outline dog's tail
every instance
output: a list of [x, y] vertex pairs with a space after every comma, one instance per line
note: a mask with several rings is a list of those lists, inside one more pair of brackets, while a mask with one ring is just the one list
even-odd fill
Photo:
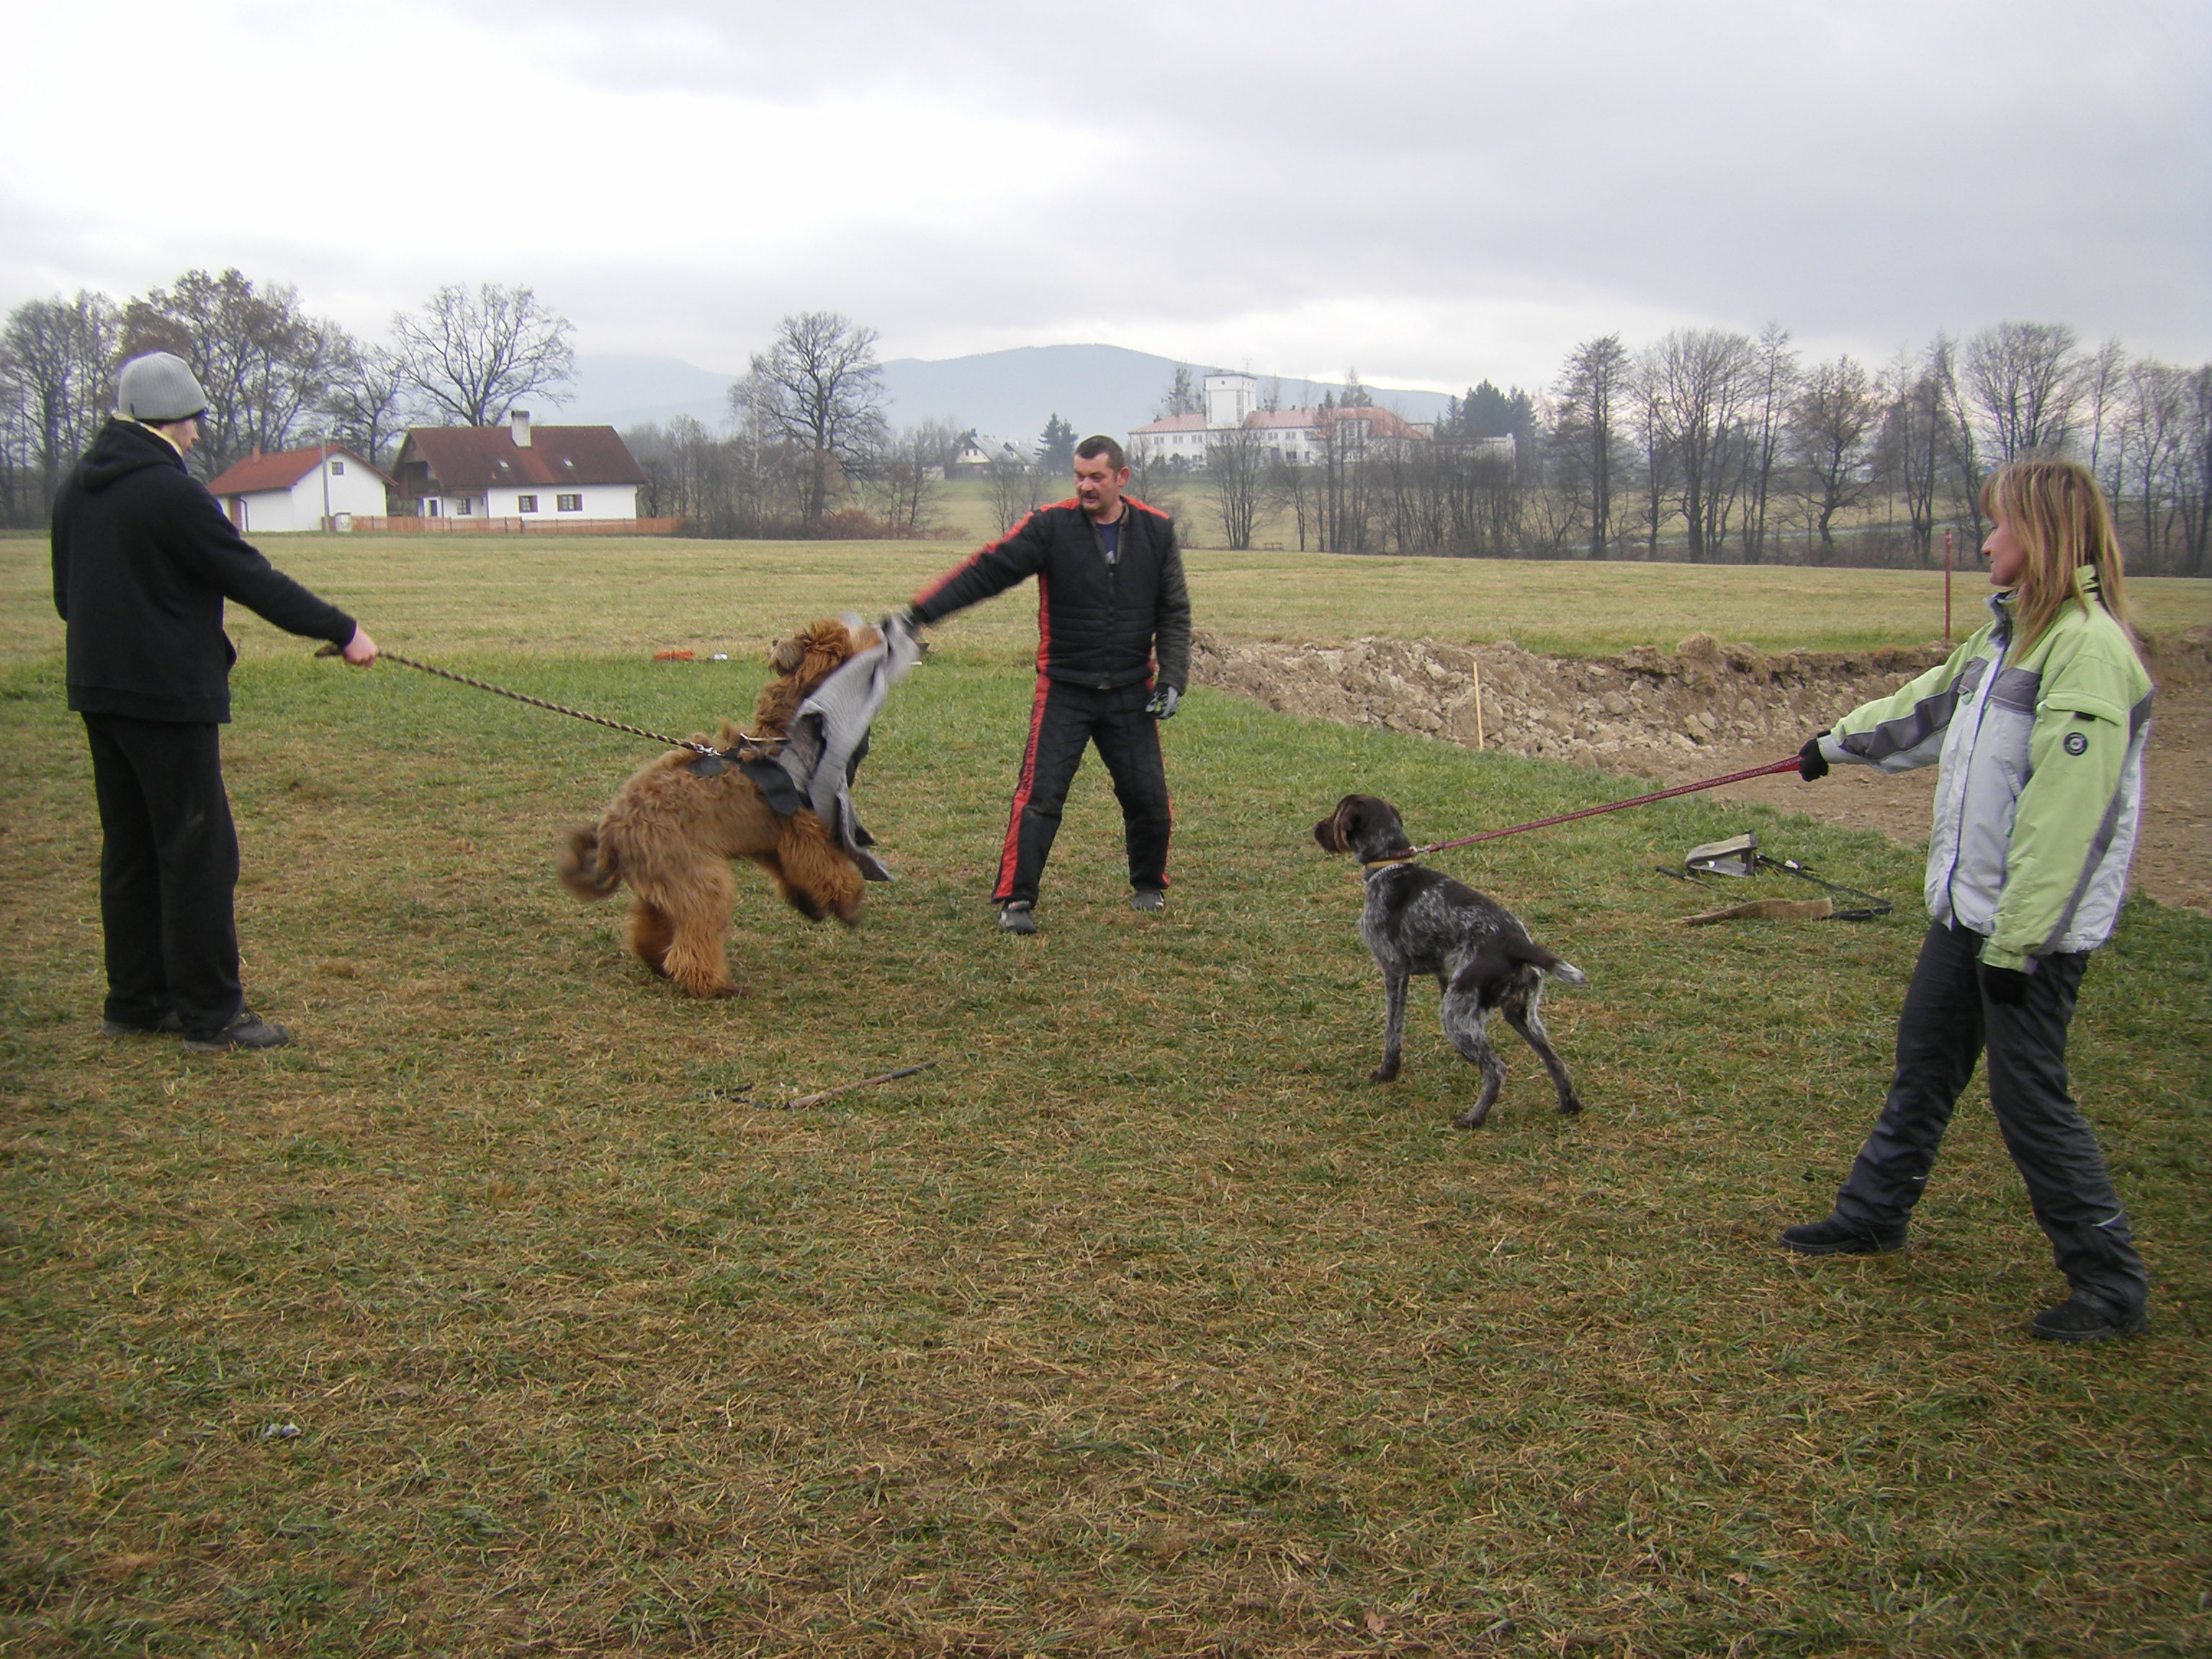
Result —
[[602, 843], [595, 827], [576, 827], [567, 833], [556, 863], [562, 882], [580, 898], [588, 901], [610, 897], [621, 884], [622, 872], [618, 854], [611, 845]]
[[1512, 950], [1516, 958], [1536, 967], [1542, 972], [1565, 984], [1579, 986], [1588, 982], [1588, 975], [1579, 968], [1530, 941]]

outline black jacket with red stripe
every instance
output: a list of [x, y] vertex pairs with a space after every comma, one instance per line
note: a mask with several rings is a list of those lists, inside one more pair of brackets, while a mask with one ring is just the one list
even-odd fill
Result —
[[1106, 690], [1145, 681], [1157, 672], [1157, 680], [1180, 691], [1187, 690], [1191, 621], [1187, 582], [1171, 521], [1158, 511], [1125, 495], [1115, 561], [1108, 564], [1089, 518], [1073, 500], [1031, 511], [1008, 533], [915, 596], [915, 620], [930, 624], [1035, 575], [1039, 583], [1039, 672], [1048, 678]]

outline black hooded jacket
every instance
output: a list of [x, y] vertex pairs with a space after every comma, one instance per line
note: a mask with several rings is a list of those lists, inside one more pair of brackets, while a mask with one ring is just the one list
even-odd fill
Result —
[[223, 722], [230, 719], [228, 675], [236, 653], [223, 630], [223, 602], [233, 599], [286, 631], [343, 645], [354, 636], [356, 621], [277, 570], [238, 533], [205, 488], [186, 472], [181, 454], [160, 434], [134, 422], [111, 419], [62, 486], [53, 512], [52, 537], [54, 604], [67, 624], [66, 687], [71, 710], [172, 722]]
[[931, 623], [1035, 575], [1039, 580], [1039, 670], [1045, 677], [1106, 690], [1143, 682], [1157, 672], [1158, 681], [1182, 691], [1188, 689], [1191, 614], [1184, 570], [1171, 522], [1163, 513], [1126, 495], [1115, 562], [1106, 562], [1089, 517], [1074, 500], [1033, 510], [1009, 532], [916, 596], [913, 608], [917, 621]]

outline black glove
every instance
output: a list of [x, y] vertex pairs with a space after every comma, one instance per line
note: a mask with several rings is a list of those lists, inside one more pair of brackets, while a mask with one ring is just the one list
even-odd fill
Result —
[[1986, 1001], [1991, 1005], [2016, 1007], [2025, 1006], [2030, 977], [2025, 971], [1983, 963], [1978, 966], [1982, 988]]
[[1159, 687], [1153, 696], [1146, 706], [1146, 711], [1158, 720], [1164, 720], [1173, 717], [1179, 704], [1181, 693], [1170, 684]]
[[1820, 739], [1826, 733], [1822, 732], [1808, 739], [1799, 752], [1798, 762], [1801, 780], [1809, 782], [1819, 780], [1829, 772], [1831, 765], [1821, 752]]

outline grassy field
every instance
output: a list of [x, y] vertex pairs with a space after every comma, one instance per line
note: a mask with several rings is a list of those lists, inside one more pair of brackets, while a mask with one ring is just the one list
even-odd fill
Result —
[[[349, 672], [252, 623], [226, 752], [246, 862], [239, 902], [251, 994], [301, 1041], [273, 1056], [188, 1060], [171, 1043], [98, 1040], [97, 824], [33, 549], [7, 542], [0, 611], [0, 1653], [209, 1655], [618, 1651], [814, 1654], [2202, 1655], [2211, 1651], [2212, 922], [2139, 902], [2090, 970], [2072, 1059], [2154, 1273], [2154, 1333], [2085, 1352], [2028, 1342], [2022, 1322], [2062, 1291], [1976, 1085], [1903, 1256], [1810, 1263], [1772, 1247], [1779, 1227], [1822, 1212], [1881, 1096], [1897, 1000], [1918, 937], [1917, 860], [1880, 838], [1689, 799], [1441, 856], [1592, 975], [1546, 1012], [1591, 1109], [1563, 1121], [1525, 1051], [1486, 1130], [1449, 1128], [1471, 1086], [1417, 988], [1405, 1079], [1377, 1088], [1380, 985], [1355, 934], [1355, 875], [1312, 847], [1309, 826], [1346, 788], [1390, 795], [1423, 838], [1518, 821], [1626, 793], [1600, 775], [1294, 721], [1200, 691], [1164, 732], [1179, 817], [1170, 911], [1127, 910], [1113, 799], [1095, 764], [1080, 776], [1031, 940], [999, 936], [984, 901], [1028, 697], [1025, 596], [963, 619], [884, 712], [859, 796], [898, 877], [854, 933], [775, 911], [748, 874], [732, 947], [747, 997], [708, 1006], [675, 997], [619, 953], [615, 907], [579, 907], [550, 877], [556, 831], [592, 817], [641, 751], [634, 740], [392, 668]], [[684, 732], [749, 708], [761, 640], [813, 611], [891, 604], [946, 550], [329, 541], [285, 543], [281, 556], [403, 648], [655, 728]], [[1231, 632], [1668, 643], [1698, 627], [1774, 645], [1922, 640], [1927, 585], [1877, 573], [1796, 574], [1771, 588], [1669, 571], [1202, 558], [1202, 621]], [[1680, 930], [1693, 896], [1650, 867], [1755, 822], [1824, 872], [1904, 901], [1885, 922]], [[935, 1070], [796, 1112], [793, 1097], [928, 1059]], [[737, 650], [744, 660], [653, 665], [648, 646]], [[2199, 601], [2148, 585], [2170, 618]]]
[[[382, 643], [405, 654], [645, 653], [678, 647], [754, 657], [781, 631], [816, 610], [880, 615], [973, 550], [958, 544], [712, 543], [672, 538], [454, 538], [299, 536], [270, 540], [284, 567], [361, 617]], [[1512, 638], [1532, 650], [1590, 653], [1645, 644], [1668, 647], [1699, 630], [1772, 648], [1860, 649], [1940, 638], [1944, 617], [1942, 574], [1868, 570], [1449, 560], [1197, 551], [1187, 558], [1198, 625], [1239, 637], [1337, 641], [1373, 635], [1468, 643]], [[20, 660], [58, 648], [43, 544], [0, 538], [0, 661]], [[956, 658], [1014, 662], [1035, 653], [1035, 600], [1029, 589], [955, 617], [932, 637]], [[2153, 632], [2212, 623], [2212, 582], [2153, 578], [2130, 585], [2138, 623]], [[1984, 621], [1985, 579], [1978, 572], [1959, 574], [1952, 596], [1955, 626], [1962, 635]], [[246, 656], [296, 654], [301, 643], [242, 614], [233, 630]]]

